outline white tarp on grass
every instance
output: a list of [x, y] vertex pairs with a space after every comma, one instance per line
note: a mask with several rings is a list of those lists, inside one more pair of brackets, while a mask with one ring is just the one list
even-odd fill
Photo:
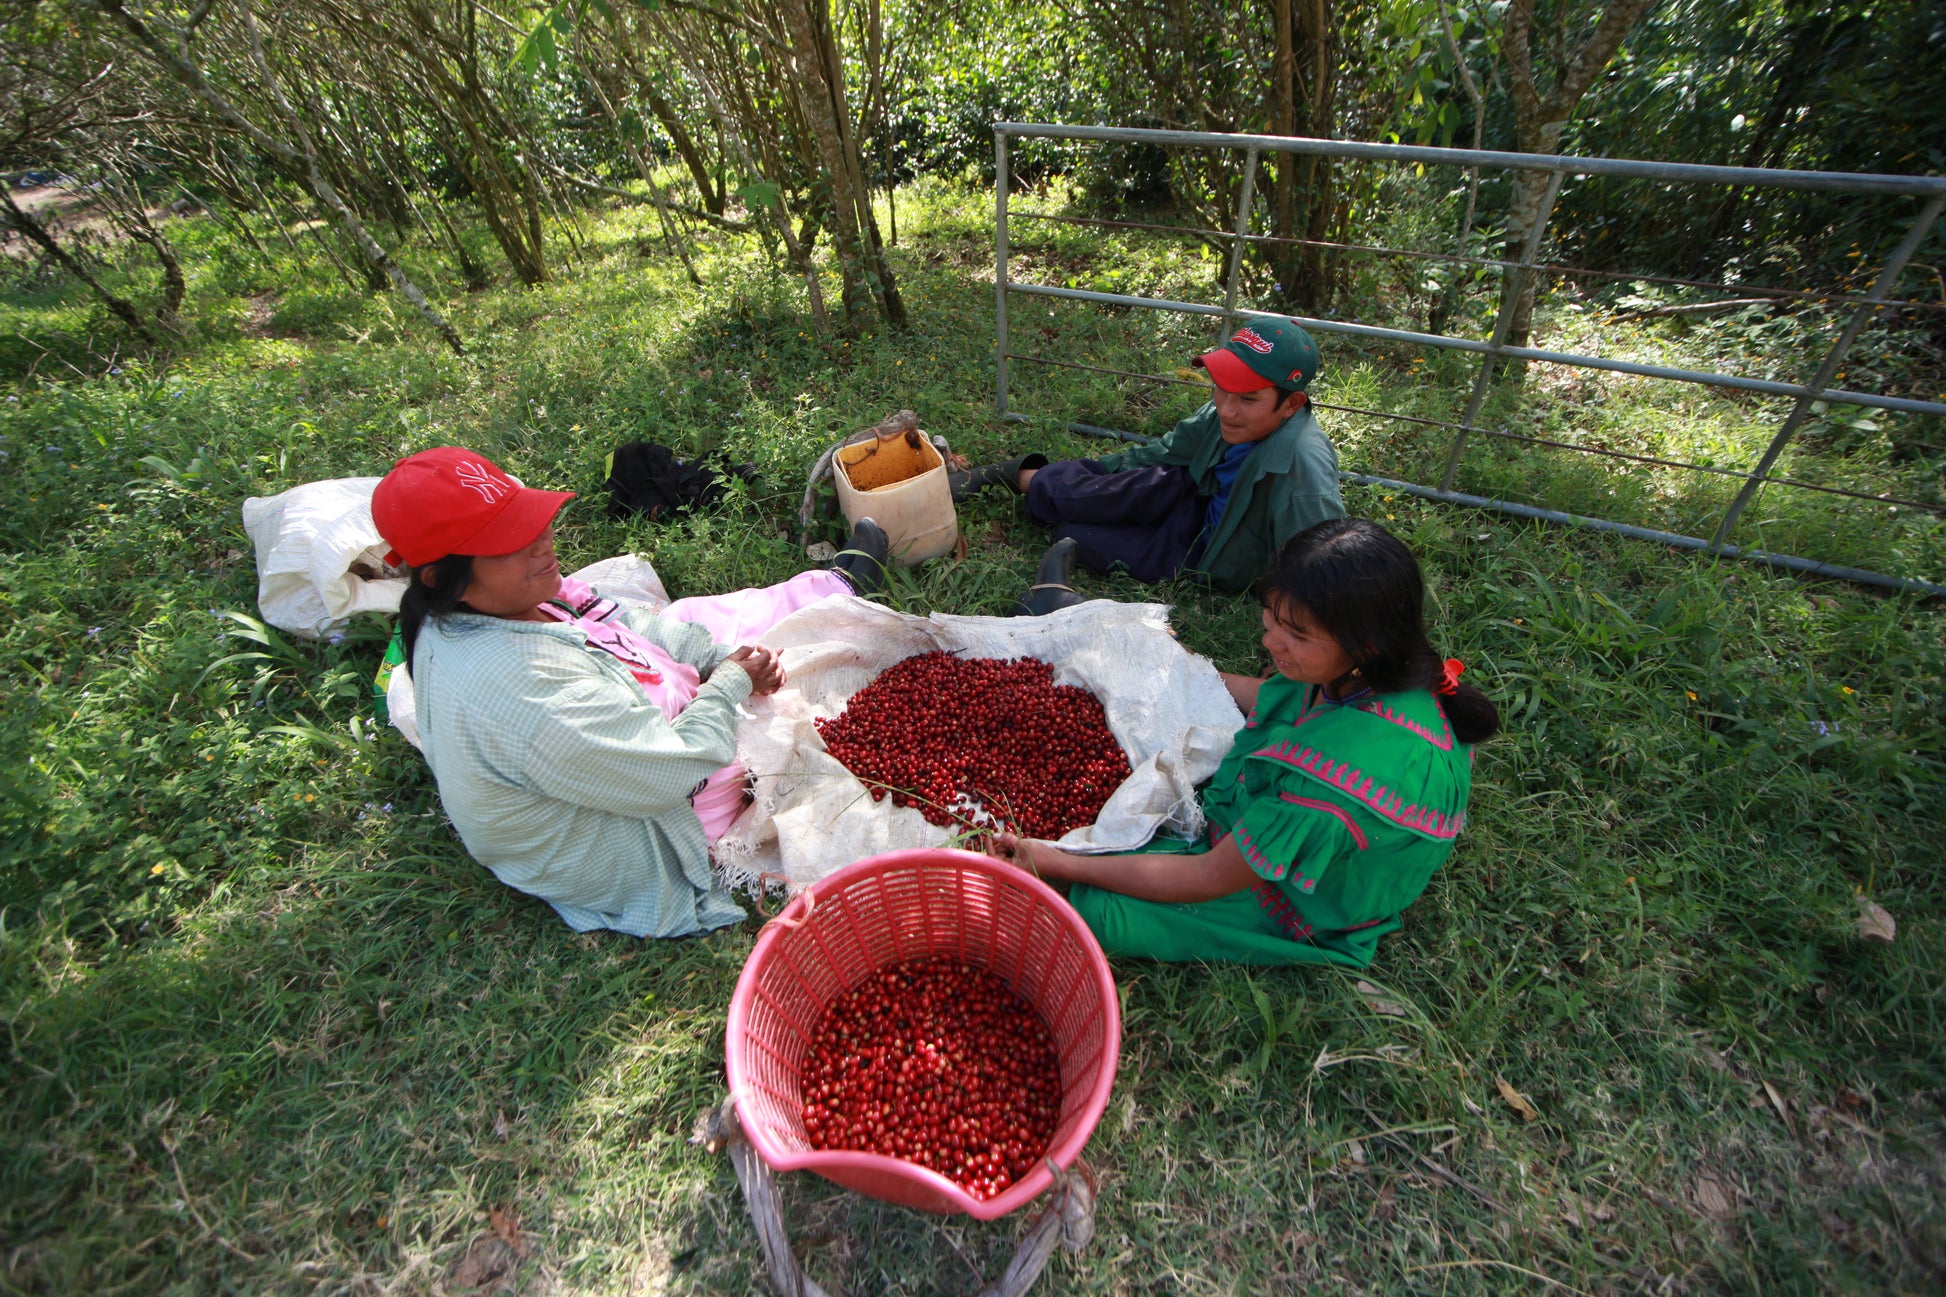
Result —
[[739, 758], [754, 777], [755, 803], [717, 845], [716, 856], [732, 883], [783, 878], [794, 888], [810, 884], [846, 863], [894, 849], [947, 844], [954, 832], [928, 822], [918, 810], [873, 800], [863, 784], [826, 751], [812, 721], [838, 715], [851, 695], [900, 659], [937, 649], [973, 657], [1038, 658], [1054, 665], [1054, 683], [1085, 686], [1103, 702], [1109, 726], [1131, 761], [1132, 774], [1107, 802], [1094, 825], [1067, 834], [1062, 844], [1086, 851], [1137, 849], [1159, 832], [1188, 837], [1204, 831], [1195, 785], [1210, 778], [1243, 721], [1213, 665], [1183, 649], [1168, 632], [1165, 606], [1094, 601], [1039, 618], [909, 616], [860, 600], [833, 597], [796, 612], [761, 638], [765, 645], [783, 651], [788, 684], [774, 696], [751, 700], [738, 734]]

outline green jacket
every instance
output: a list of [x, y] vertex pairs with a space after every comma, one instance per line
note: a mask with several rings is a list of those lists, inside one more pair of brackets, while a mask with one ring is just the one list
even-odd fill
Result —
[[[1263, 575], [1276, 552], [1291, 538], [1318, 522], [1346, 516], [1340, 495], [1336, 453], [1307, 405], [1260, 443], [1244, 462], [1214, 536], [1207, 537], [1197, 567], [1185, 571], [1199, 573], [1220, 588], [1242, 591]], [[1188, 469], [1205, 499], [1215, 492], [1214, 468], [1226, 448], [1215, 407], [1210, 403], [1159, 439], [1101, 459], [1105, 469], [1115, 471], [1161, 465], [1180, 465]]]

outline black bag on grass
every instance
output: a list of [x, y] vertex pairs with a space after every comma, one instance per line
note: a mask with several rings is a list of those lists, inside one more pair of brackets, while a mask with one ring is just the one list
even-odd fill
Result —
[[726, 476], [755, 480], [754, 464], [730, 466], [721, 454], [690, 461], [679, 460], [668, 447], [638, 440], [618, 447], [609, 455], [606, 485], [609, 496], [607, 512], [612, 519], [641, 513], [653, 520], [671, 516], [696, 506], [710, 506], [723, 498]]

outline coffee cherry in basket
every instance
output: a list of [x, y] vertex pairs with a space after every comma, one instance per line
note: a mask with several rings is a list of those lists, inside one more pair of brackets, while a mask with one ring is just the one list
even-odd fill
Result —
[[812, 1147], [880, 1153], [935, 1170], [981, 1201], [995, 1196], [1031, 1170], [1047, 1151], [1059, 1113], [1061, 1096], [1058, 1062], [1051, 1034], [1034, 1009], [993, 973], [949, 960], [917, 960], [891, 966], [849, 989], [831, 1004], [812, 1044], [803, 1071], [803, 1120]]
[[1054, 839], [1093, 822], [1112, 793], [1131, 774], [1128, 759], [1109, 730], [1100, 700], [1077, 686], [1052, 684], [1052, 666], [1036, 659], [981, 659], [932, 651], [899, 661], [852, 696], [841, 716], [814, 722], [828, 750], [871, 790], [874, 799], [917, 808], [935, 825], [1007, 829], [1027, 837]]

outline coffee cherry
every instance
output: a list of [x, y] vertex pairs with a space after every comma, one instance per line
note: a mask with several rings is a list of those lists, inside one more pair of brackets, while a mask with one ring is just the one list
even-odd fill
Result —
[[814, 722], [826, 748], [869, 788], [874, 799], [919, 809], [930, 823], [983, 830], [1003, 828], [1024, 836], [1053, 839], [1093, 822], [1112, 793], [1131, 774], [1128, 759], [1109, 730], [1100, 701], [1081, 687], [1052, 684], [1053, 668], [1043, 661], [967, 658], [932, 651], [899, 661], [851, 697], [842, 715]]
[[1058, 1060], [1051, 1035], [1034, 1008], [991, 972], [951, 960], [911, 960], [880, 971], [841, 994], [828, 1008], [807, 1053], [801, 1078], [805, 1132], [813, 1148], [877, 1152], [935, 1170], [981, 1201], [993, 1197], [1030, 1172], [1048, 1150], [1062, 1102]]

